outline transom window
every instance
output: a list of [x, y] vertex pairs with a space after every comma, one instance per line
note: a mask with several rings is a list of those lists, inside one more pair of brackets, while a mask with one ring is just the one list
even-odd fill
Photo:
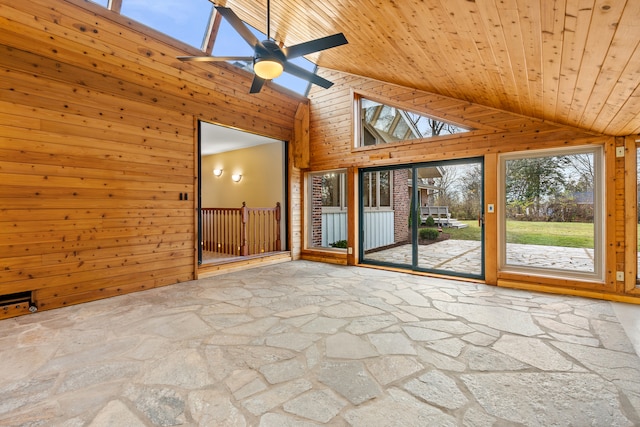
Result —
[[359, 127], [357, 133], [358, 137], [357, 146], [368, 146], [409, 140], [427, 138], [444, 135], [451, 135], [470, 131], [471, 129], [421, 114], [405, 110], [362, 97], [356, 97], [357, 110], [360, 117], [357, 121]]

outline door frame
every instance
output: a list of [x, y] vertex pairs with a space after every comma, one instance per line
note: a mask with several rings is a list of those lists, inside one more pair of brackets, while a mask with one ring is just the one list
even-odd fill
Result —
[[[486, 268], [485, 263], [485, 213], [484, 209], [485, 201], [485, 179], [484, 156], [469, 158], [455, 159], [375, 167], [361, 168], [358, 172], [358, 219], [359, 259], [362, 264], [376, 265], [395, 268], [406, 269], [411, 271], [428, 273], [479, 280], [484, 280]], [[479, 164], [481, 169], [480, 196], [479, 205], [481, 231], [480, 242], [480, 270], [479, 274], [462, 273], [449, 270], [431, 269], [418, 266], [418, 232], [420, 212], [419, 199], [419, 189], [417, 184], [418, 174], [418, 169], [426, 167], [432, 167], [454, 165], [462, 165], [464, 164]], [[365, 232], [364, 225], [364, 200], [363, 195], [365, 174], [369, 172], [392, 171], [400, 169], [410, 169], [411, 187], [412, 191], [410, 203], [411, 219], [411, 242], [412, 260], [411, 265], [366, 259], [364, 251]]]

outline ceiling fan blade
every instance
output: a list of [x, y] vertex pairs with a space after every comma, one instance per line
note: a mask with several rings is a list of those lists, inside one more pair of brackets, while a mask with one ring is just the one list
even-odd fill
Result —
[[256, 45], [261, 46], [262, 44], [237, 15], [229, 8], [224, 7], [220, 6], [215, 6], [215, 8], [229, 23], [242, 38], [251, 46], [255, 48]]
[[349, 43], [343, 33], [340, 33], [329, 36], [313, 40], [288, 47], [282, 49], [288, 59], [297, 57], [320, 51], [346, 44]]
[[202, 56], [178, 56], [177, 59], [186, 62], [210, 62], [233, 61], [253, 61], [253, 57], [247, 56], [226, 56], [222, 57]]
[[289, 62], [285, 62], [283, 70], [295, 76], [327, 89], [333, 85], [334, 83], [321, 77], [300, 67]]
[[253, 81], [251, 86], [250, 93], [259, 93], [261, 90], [266, 80], [259, 77], [260, 76], [254, 75]]

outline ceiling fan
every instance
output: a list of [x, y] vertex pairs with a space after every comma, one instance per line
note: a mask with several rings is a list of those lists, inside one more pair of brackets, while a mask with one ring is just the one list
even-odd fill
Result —
[[285, 72], [325, 88], [331, 87], [333, 83], [292, 63], [290, 59], [332, 48], [349, 43], [346, 37], [341, 33], [301, 43], [293, 46], [281, 48], [275, 40], [271, 39], [270, 32], [270, 0], [267, 0], [267, 40], [259, 41], [244, 23], [230, 8], [215, 6], [216, 11], [224, 17], [235, 30], [254, 50], [253, 56], [228, 56], [224, 57], [202, 56], [180, 56], [176, 58], [182, 61], [217, 62], [222, 61], [253, 61], [254, 78], [249, 93], [259, 93], [266, 81], [273, 79]]

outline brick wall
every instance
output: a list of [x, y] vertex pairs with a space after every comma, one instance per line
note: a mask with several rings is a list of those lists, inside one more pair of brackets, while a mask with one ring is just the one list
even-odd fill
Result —
[[411, 197], [410, 190], [408, 186], [409, 173], [409, 169], [400, 169], [392, 172], [393, 174], [393, 199], [394, 221], [394, 238], [396, 243], [401, 242], [409, 241], [409, 218], [411, 206]]
[[319, 175], [314, 175], [311, 179], [311, 247], [318, 247], [322, 246], [322, 185], [323, 177]]

